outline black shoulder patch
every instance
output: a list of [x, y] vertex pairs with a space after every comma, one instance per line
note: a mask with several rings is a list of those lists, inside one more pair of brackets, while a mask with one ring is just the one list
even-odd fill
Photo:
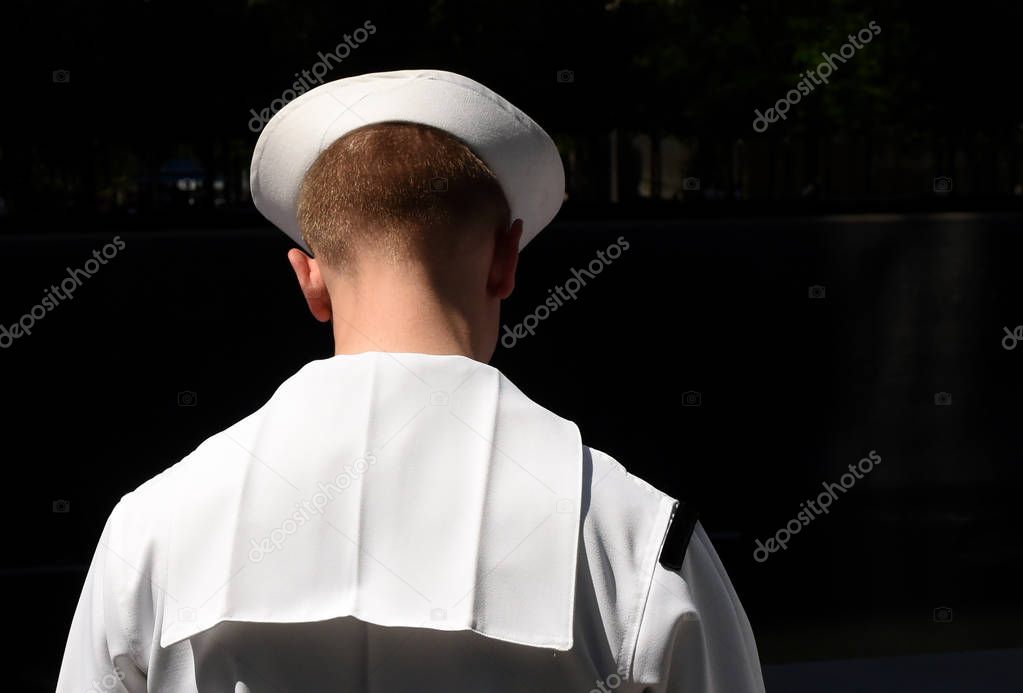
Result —
[[698, 512], [691, 503], [680, 501], [672, 518], [663, 545], [659, 560], [662, 566], [670, 570], [677, 571], [681, 570], [685, 555], [698, 518]]

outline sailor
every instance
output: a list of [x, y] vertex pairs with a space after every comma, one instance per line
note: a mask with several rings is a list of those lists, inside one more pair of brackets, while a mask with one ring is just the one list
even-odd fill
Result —
[[298, 245], [288, 256], [313, 317], [332, 325], [336, 354], [301, 367], [257, 411], [200, 444], [190, 455], [119, 500], [102, 532], [68, 636], [58, 691], [580, 691], [744, 693], [764, 690], [756, 646], [743, 608], [704, 530], [676, 500], [629, 473], [612, 456], [584, 445], [577, 426], [532, 401], [489, 362], [499, 338], [499, 308], [514, 288], [520, 250], [552, 220], [564, 196], [564, 173], [556, 145], [531, 118], [489, 89], [460, 75], [431, 69], [367, 74], [327, 83], [298, 97], [278, 112], [260, 135], [251, 164], [251, 190], [256, 207]]

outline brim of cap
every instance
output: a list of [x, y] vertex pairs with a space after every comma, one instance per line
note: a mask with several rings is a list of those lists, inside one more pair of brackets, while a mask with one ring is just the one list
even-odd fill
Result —
[[565, 179], [562, 161], [553, 140], [534, 120], [490, 89], [464, 76], [438, 70], [406, 70], [362, 75], [326, 83], [300, 95], [279, 110], [264, 128], [254, 149], [250, 177], [251, 194], [257, 210], [307, 252], [312, 253], [303, 240], [298, 221], [299, 192], [306, 173], [321, 152], [346, 133], [369, 124], [394, 121], [418, 123], [441, 129], [464, 141], [493, 171], [508, 201], [513, 219], [523, 220], [522, 248], [552, 220], [564, 200]]

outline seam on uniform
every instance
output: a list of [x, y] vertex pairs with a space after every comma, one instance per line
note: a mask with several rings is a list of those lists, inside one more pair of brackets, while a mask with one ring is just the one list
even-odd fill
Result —
[[[628, 620], [628, 624], [619, 655], [619, 661], [628, 660], [628, 678], [633, 679], [633, 665], [642, 624], [651, 591], [656, 568], [657, 559], [663, 546], [671, 520], [679, 502], [662, 494], [661, 506], [647, 542], [647, 553], [642, 562], [644, 579], [641, 583], [640, 592], [636, 599], [637, 605], [632, 617]], [[667, 522], [662, 521], [667, 513]], [[669, 509], [666, 514], [664, 508]]]
[[[110, 581], [107, 572], [107, 562], [112, 549], [108, 546], [104, 556], [103, 579], [113, 592], [111, 596], [116, 606], [117, 626], [128, 650], [127, 654], [134, 665], [142, 671], [141, 660], [142, 662], [140, 643], [141, 638], [136, 635], [137, 627], [137, 617], [133, 617], [133, 631], [127, 628], [126, 612], [132, 612], [135, 601], [135, 594], [124, 594], [122, 590], [123, 586], [119, 580]], [[122, 502], [132, 496], [131, 492], [124, 495], [112, 509], [110, 517], [112, 538], [123, 539], [121, 529], [114, 524], [119, 524], [120, 516], [124, 512]], [[126, 553], [123, 546], [118, 543], [118, 554]], [[136, 568], [136, 573], [140, 576], [145, 577], [140, 568]], [[113, 656], [110, 665], [115, 666]], [[131, 600], [126, 604], [125, 599]]]

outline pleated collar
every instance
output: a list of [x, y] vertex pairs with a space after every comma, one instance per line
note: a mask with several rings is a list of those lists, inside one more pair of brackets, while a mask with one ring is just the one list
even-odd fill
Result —
[[559, 650], [571, 650], [582, 475], [582, 445], [577, 427], [533, 402], [495, 368], [464, 357], [370, 352], [312, 362], [288, 379], [262, 409], [207, 441], [165, 475], [166, 513], [166, 586], [160, 643], [165, 647], [225, 621], [304, 622], [351, 616], [376, 625], [471, 631], [504, 641]]

